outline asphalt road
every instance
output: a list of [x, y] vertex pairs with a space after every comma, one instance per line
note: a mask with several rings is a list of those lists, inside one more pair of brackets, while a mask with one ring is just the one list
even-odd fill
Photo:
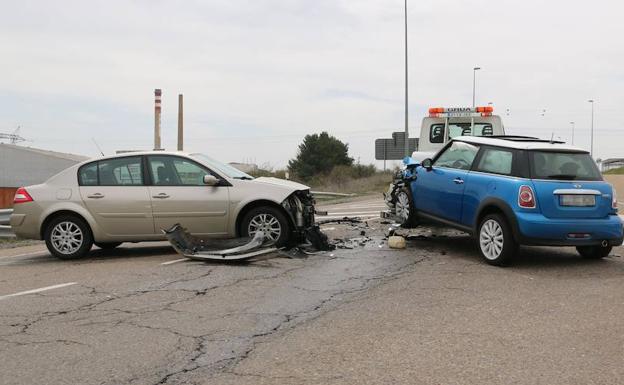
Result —
[[89, 258], [70, 262], [53, 259], [38, 245], [0, 251], [0, 384], [380, 384], [620, 384], [624, 382], [624, 265], [622, 248], [616, 248], [610, 257], [600, 261], [584, 261], [570, 248], [526, 248], [516, 265], [502, 270], [482, 263], [470, 240], [457, 232], [423, 228], [405, 250], [390, 250], [381, 236], [388, 225], [373, 217], [382, 206], [381, 200], [368, 200], [328, 206], [330, 216], [356, 214], [370, 219], [366, 225], [324, 225], [329, 238], [346, 238], [349, 248], [301, 258], [279, 256], [254, 263], [224, 264], [183, 261], [165, 243], [132, 245], [108, 252], [95, 249]]

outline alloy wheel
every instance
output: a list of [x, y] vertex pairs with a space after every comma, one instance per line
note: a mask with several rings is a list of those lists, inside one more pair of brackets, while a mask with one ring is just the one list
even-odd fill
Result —
[[83, 245], [84, 236], [82, 231], [79, 226], [72, 222], [68, 221], [58, 223], [52, 230], [51, 235], [51, 242], [55, 250], [62, 254], [66, 254], [67, 255], [75, 253]]
[[270, 214], [265, 213], [261, 213], [253, 217], [250, 222], [248, 226], [248, 233], [250, 237], [254, 237], [257, 232], [260, 231], [264, 232], [266, 238], [273, 242], [277, 242], [281, 234], [282, 229], [279, 220], [274, 216]]
[[503, 230], [499, 223], [492, 219], [488, 219], [481, 227], [479, 238], [479, 243], [484, 256], [490, 260], [496, 260], [501, 254], [503, 250], [504, 242]]
[[409, 218], [409, 213], [410, 209], [409, 204], [409, 198], [405, 192], [400, 192], [397, 196], [397, 200], [395, 206], [395, 212], [397, 216], [405, 221]]

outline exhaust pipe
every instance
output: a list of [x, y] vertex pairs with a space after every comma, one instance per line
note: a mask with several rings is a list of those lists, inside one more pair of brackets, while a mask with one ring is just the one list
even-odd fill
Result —
[[606, 248], [607, 246], [608, 248], [609, 242], [607, 240], [603, 240], [601, 243], [601, 246]]

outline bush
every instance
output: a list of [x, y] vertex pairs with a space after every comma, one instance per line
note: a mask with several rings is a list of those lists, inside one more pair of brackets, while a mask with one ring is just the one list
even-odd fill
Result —
[[334, 167], [341, 165], [349, 166], [353, 164], [353, 158], [348, 156], [348, 145], [325, 132], [320, 134], [306, 135], [302, 143], [299, 148], [296, 158], [289, 161], [288, 170], [302, 180], [307, 181], [316, 175], [330, 173]]

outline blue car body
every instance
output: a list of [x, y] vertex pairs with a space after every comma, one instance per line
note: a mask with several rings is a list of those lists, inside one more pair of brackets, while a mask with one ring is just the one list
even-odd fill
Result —
[[[481, 221], [487, 214], [496, 213], [503, 215], [511, 228], [516, 242], [523, 245], [614, 246], [622, 244], [624, 233], [622, 221], [617, 212], [617, 205], [613, 187], [603, 179], [586, 151], [561, 144], [536, 140], [529, 138], [490, 138], [460, 137], [451, 142], [432, 159], [419, 164], [408, 166], [406, 171], [414, 175], [410, 183], [414, 209], [420, 219], [429, 219], [449, 225], [473, 234], [477, 233]], [[453, 163], [438, 162], [446, 151], [452, 152], [452, 146], [458, 147], [458, 143], [471, 148], [455, 158], [446, 155]], [[527, 200], [523, 208], [520, 195], [523, 191]], [[553, 175], [538, 176], [545, 172]]]

